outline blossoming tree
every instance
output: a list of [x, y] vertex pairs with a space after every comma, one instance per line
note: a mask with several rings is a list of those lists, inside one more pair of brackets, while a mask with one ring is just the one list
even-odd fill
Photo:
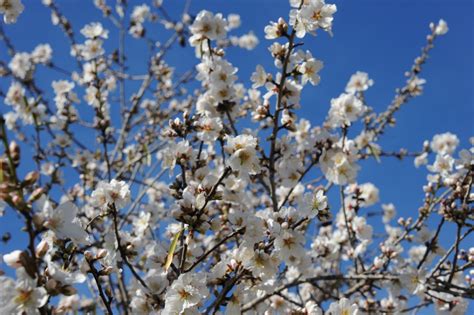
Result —
[[[474, 295], [474, 281], [468, 276], [474, 265], [474, 248], [464, 248], [473, 230], [473, 148], [458, 151], [459, 139], [450, 132], [436, 135], [418, 152], [384, 150], [378, 142], [387, 128], [395, 126], [395, 116], [402, 106], [422, 93], [425, 80], [419, 76], [435, 41], [449, 30], [445, 20], [430, 25], [424, 48], [407, 74], [406, 84], [399, 88], [389, 107], [378, 113], [366, 103], [365, 95], [374, 83], [367, 73], [358, 72], [351, 76], [344, 91], [332, 99], [323, 125], [313, 127], [307, 119], [297, 117], [302, 89], [314, 89], [322, 79], [319, 74], [324, 64], [301, 46], [313, 35], [331, 32], [337, 6], [320, 0], [289, 0], [289, 16], [269, 23], [264, 29], [274, 67], [268, 70], [257, 63], [249, 82], [240, 77], [225, 52], [231, 46], [252, 50], [259, 41], [252, 32], [237, 37], [229, 34], [240, 25], [239, 16], [202, 11], [192, 13], [187, 0], [180, 16], [170, 16], [161, 0], [135, 6], [125, 1], [93, 0], [105, 19], [117, 28], [120, 40], [115, 43], [102, 23], [93, 21], [77, 30], [53, 0], [42, 0], [45, 7], [51, 11], [52, 23], [66, 34], [75, 63], [68, 69], [57, 66], [53, 58], [53, 47], [43, 43], [30, 52], [18, 51], [7, 33], [11, 25], [0, 27], [0, 38], [11, 60], [0, 60], [0, 75], [8, 88], [1, 92], [0, 138], [2, 145], [0, 160], [0, 210], [20, 216], [28, 242], [3, 255], [0, 277], [0, 314], [72, 314], [81, 313], [136, 314], [398, 314], [431, 307], [441, 314], [463, 314]], [[414, 158], [416, 168], [426, 164], [428, 174], [420, 209], [412, 218], [398, 218], [394, 204], [383, 204], [379, 219], [385, 228], [383, 236], [375, 235], [366, 209], [379, 201], [379, 190], [374, 184], [357, 182], [362, 160], [373, 159], [380, 162], [392, 158]], [[130, 73], [124, 51], [124, 39], [129, 36], [150, 43], [143, 55], [148, 67], [144, 74]], [[189, 45], [195, 50], [196, 66], [181, 75], [165, 61], [171, 47]], [[0, 0], [0, 11], [6, 24], [13, 24], [25, 9], [20, 0]], [[165, 28], [171, 37], [161, 44], [147, 36], [148, 25]], [[47, 83], [37, 77], [40, 69], [65, 76]], [[439, 241], [448, 226], [456, 230], [447, 249]], [[55, 91], [52, 100], [42, 90]], [[113, 50], [105, 49], [105, 43], [116, 45]], [[11, 235], [4, 234], [3, 241], [8, 242]], [[333, 191], [339, 198], [328, 198]]]

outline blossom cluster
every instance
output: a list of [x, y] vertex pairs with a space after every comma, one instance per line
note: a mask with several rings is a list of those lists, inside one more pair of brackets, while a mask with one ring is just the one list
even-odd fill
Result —
[[[396, 314], [422, 309], [439, 314], [463, 314], [474, 295], [474, 247], [468, 248], [473, 224], [474, 137], [470, 139], [471, 148], [459, 149], [462, 139], [450, 132], [436, 134], [416, 152], [386, 150], [380, 141], [401, 106], [422, 94], [426, 80], [419, 76], [436, 39], [449, 31], [446, 21], [431, 24], [426, 44], [388, 108], [380, 113], [367, 104], [374, 81], [367, 72], [357, 71], [326, 105], [327, 114], [320, 125], [299, 116], [306, 105], [302, 90], [315, 91], [330, 68], [302, 44], [323, 31], [332, 36], [337, 7], [322, 0], [289, 0], [289, 15], [268, 23], [261, 43], [253, 31], [236, 35], [242, 23], [240, 15], [206, 11], [191, 12], [188, 2], [179, 16], [171, 16], [162, 0], [139, 4], [119, 0], [114, 7], [102, 0], [92, 1], [105, 20], [87, 23], [77, 31], [54, 0], [42, 0], [54, 24], [68, 38], [72, 70], [58, 66], [51, 44], [40, 44], [30, 53], [18, 51], [2, 27], [0, 37], [9, 49], [10, 61], [0, 61], [0, 77], [10, 85], [2, 96], [6, 111], [0, 115], [0, 219], [21, 218], [26, 244], [20, 245], [5, 233], [3, 241], [15, 249], [2, 253], [0, 269], [0, 314], [87, 314], [101, 312], [108, 314], [305, 314], [317, 315]], [[392, 158], [412, 159], [416, 169], [426, 165], [427, 176], [419, 211], [407, 217], [398, 217], [397, 202], [383, 199], [382, 188], [359, 177], [367, 159], [379, 162]], [[251, 78], [244, 78], [228, 52], [235, 50], [246, 55], [258, 45], [267, 45], [270, 63], [252, 65]], [[0, 0], [0, 10], [6, 23], [14, 23], [24, 9], [20, 0]], [[142, 45], [146, 71], [138, 74], [126, 57], [127, 45]], [[195, 66], [185, 72], [167, 56], [173, 53], [194, 56]], [[456, 231], [448, 248], [441, 245], [441, 234]], [[55, 78], [49, 82], [37, 73], [49, 70]]]

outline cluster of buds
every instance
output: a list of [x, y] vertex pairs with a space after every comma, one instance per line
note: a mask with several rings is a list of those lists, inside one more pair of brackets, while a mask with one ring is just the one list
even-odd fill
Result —
[[24, 197], [24, 189], [31, 191], [31, 193], [27, 201], [30, 204], [38, 199], [43, 193], [43, 189], [34, 187], [40, 176], [40, 174], [36, 171], [31, 171], [21, 180], [17, 179], [16, 168], [20, 165], [21, 154], [20, 147], [16, 142], [12, 141], [9, 146], [3, 157], [0, 157], [0, 199], [8, 203], [13, 207], [22, 211], [28, 211], [28, 207]]

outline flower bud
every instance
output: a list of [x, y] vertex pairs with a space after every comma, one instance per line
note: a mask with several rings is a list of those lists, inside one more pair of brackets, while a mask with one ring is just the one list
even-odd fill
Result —
[[23, 185], [28, 186], [30, 186], [34, 184], [38, 179], [40, 174], [36, 171], [31, 171], [33, 172], [29, 172], [25, 177], [23, 183]]
[[44, 240], [42, 240], [36, 247], [36, 254], [38, 257], [42, 257], [46, 254], [49, 249], [49, 244]]
[[28, 200], [29, 202], [33, 202], [39, 199], [44, 192], [44, 189], [40, 187], [40, 188], [35, 189], [31, 194]]
[[14, 164], [15, 164], [16, 167], [19, 163], [20, 159], [20, 148], [18, 144], [14, 141], [12, 141], [9, 146], [9, 152]]
[[107, 256], [108, 252], [106, 249], [101, 249], [97, 252], [96, 259], [101, 259]]
[[11, 252], [10, 253], [3, 256], [3, 261], [4, 259], [5, 264], [12, 268], [17, 268], [22, 267], [21, 261], [21, 257], [22, 251], [20, 250], [15, 250]]

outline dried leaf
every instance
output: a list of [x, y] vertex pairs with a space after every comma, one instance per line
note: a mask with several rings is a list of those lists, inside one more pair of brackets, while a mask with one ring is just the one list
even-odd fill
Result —
[[182, 229], [177, 233], [175, 234], [170, 245], [166, 261], [164, 268], [165, 268], [165, 271], [167, 271], [171, 265], [173, 260], [174, 254], [178, 241], [183, 230]]

